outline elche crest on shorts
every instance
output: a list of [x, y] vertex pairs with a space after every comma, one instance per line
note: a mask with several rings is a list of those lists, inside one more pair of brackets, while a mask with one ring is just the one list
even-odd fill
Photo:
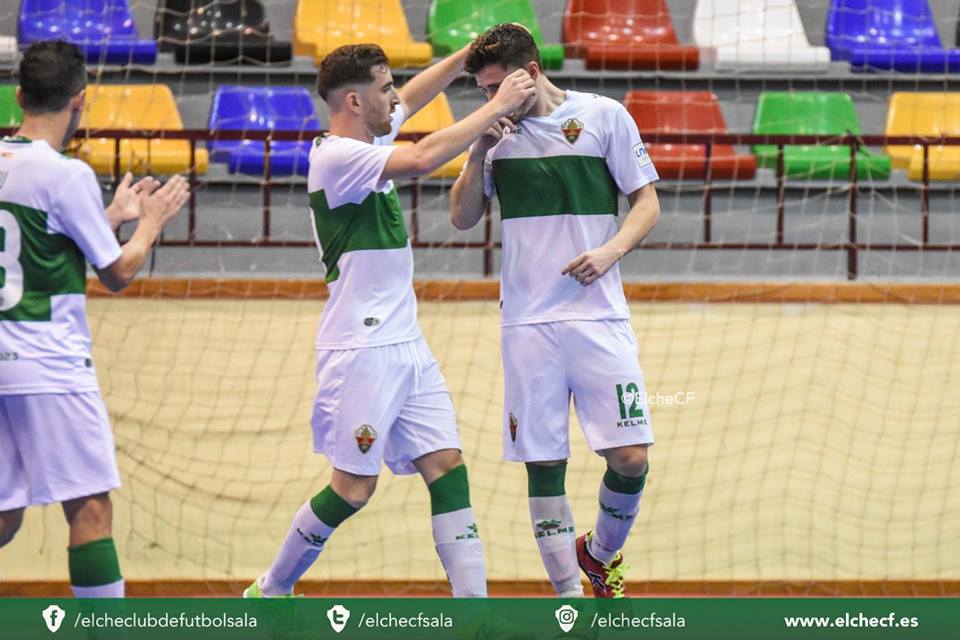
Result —
[[575, 118], [570, 118], [565, 122], [561, 128], [561, 130], [568, 142], [572, 144], [576, 142], [583, 130], [584, 126], [583, 122]]
[[378, 435], [375, 429], [370, 425], [361, 425], [354, 433], [358, 448], [361, 453], [367, 453], [375, 441]]
[[508, 420], [509, 431], [511, 439], [514, 443], [516, 440], [518, 427], [519, 425], [518, 420], [514, 414], [509, 413]]
[[616, 392], [619, 408], [619, 412], [620, 418], [617, 423], [617, 428], [625, 428], [639, 426], [648, 426], [648, 420], [643, 411], [643, 398], [636, 383], [629, 383], [625, 385], [619, 384], [616, 385]]

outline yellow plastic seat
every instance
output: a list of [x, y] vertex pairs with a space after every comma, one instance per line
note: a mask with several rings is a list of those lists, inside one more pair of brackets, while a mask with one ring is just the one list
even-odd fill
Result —
[[393, 66], [424, 66], [432, 60], [432, 49], [429, 43], [415, 41], [411, 35], [400, 0], [299, 0], [294, 20], [294, 54], [312, 56], [318, 65], [329, 52], [342, 45], [367, 42], [379, 44], [384, 50]]
[[[930, 92], [895, 92], [890, 96], [885, 133], [889, 136], [899, 136], [914, 135], [934, 137], [960, 135], [960, 93]], [[938, 146], [930, 147], [928, 164], [930, 180], [954, 180], [960, 177], [960, 146]], [[921, 145], [888, 145], [886, 149], [895, 168], [906, 169], [911, 180], [922, 180], [923, 152]]]
[[[85, 106], [80, 125], [80, 129], [125, 129], [141, 131], [182, 130], [183, 124], [170, 88], [166, 85], [153, 84], [149, 85], [91, 85], [87, 87]], [[190, 143], [185, 140], [143, 139], [120, 139], [120, 172], [164, 174], [184, 173], [190, 170]], [[116, 156], [114, 139], [89, 137], [81, 142], [76, 155], [88, 163], [100, 174], [113, 174]], [[208, 150], [197, 146], [195, 159], [198, 173], [206, 173], [208, 166]]]
[[[440, 93], [411, 118], [404, 122], [400, 130], [401, 133], [414, 134], [414, 133], [427, 134], [452, 125], [455, 121], [448, 99], [444, 93]], [[459, 176], [467, 157], [467, 153], [462, 153], [430, 174], [433, 177], [455, 178]], [[411, 144], [408, 142], [397, 142], [396, 144]]]

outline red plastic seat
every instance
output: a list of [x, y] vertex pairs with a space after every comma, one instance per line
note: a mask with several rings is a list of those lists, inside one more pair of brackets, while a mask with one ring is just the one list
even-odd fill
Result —
[[569, 0], [564, 14], [563, 37], [568, 57], [584, 58], [587, 69], [697, 69], [699, 62], [698, 47], [679, 45], [666, 0]]
[[[685, 133], [727, 133], [727, 128], [716, 96], [713, 92], [631, 91], [626, 94], [625, 104], [641, 132]], [[706, 147], [700, 144], [673, 144], [655, 143], [647, 145], [648, 151], [661, 178], [674, 179], [703, 179], [706, 174]], [[756, 172], [756, 161], [753, 155], [737, 153], [732, 145], [714, 145], [711, 154], [711, 176], [715, 179], [752, 179]]]

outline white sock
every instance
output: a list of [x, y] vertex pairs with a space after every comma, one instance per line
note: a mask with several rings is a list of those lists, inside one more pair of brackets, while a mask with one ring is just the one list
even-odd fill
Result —
[[335, 529], [327, 525], [316, 517], [309, 500], [298, 510], [288, 532], [269, 570], [260, 578], [259, 582], [262, 594], [270, 596], [290, 595], [295, 584], [319, 556], [327, 540]]
[[103, 585], [93, 586], [82, 586], [70, 585], [75, 598], [123, 598], [125, 594], [125, 582], [123, 578], [114, 582]]
[[600, 509], [593, 534], [589, 541], [589, 553], [597, 560], [605, 564], [613, 560], [624, 545], [637, 513], [642, 491], [632, 494], [619, 493], [611, 490], [602, 481], [599, 494]]
[[533, 531], [545, 568], [557, 594], [561, 597], [582, 597], [583, 593], [576, 553], [576, 536], [572, 513], [565, 495], [545, 497], [528, 497]]
[[487, 597], [486, 571], [483, 546], [478, 533], [474, 512], [470, 506], [459, 510], [432, 516], [432, 528], [437, 551], [448, 577], [454, 597]]

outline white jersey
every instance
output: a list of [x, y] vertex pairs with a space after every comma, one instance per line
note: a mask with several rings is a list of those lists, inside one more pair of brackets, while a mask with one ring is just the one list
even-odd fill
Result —
[[488, 152], [484, 167], [484, 192], [488, 198], [498, 194], [502, 223], [501, 313], [503, 326], [574, 320], [605, 320], [630, 318], [617, 264], [602, 277], [585, 288], [572, 277], [560, 275], [564, 267], [583, 252], [600, 247], [616, 234], [619, 192], [628, 194], [659, 178], [632, 119], [622, 104], [605, 97], [567, 90], [565, 101], [547, 117], [526, 117]]
[[98, 268], [105, 268], [120, 258], [121, 250], [104, 213], [101, 191], [91, 168], [81, 161], [64, 157], [44, 142], [15, 137], [0, 139], [0, 276], [0, 395], [51, 393], [78, 393], [98, 390], [97, 381], [91, 358], [91, 340], [85, 313], [85, 259]]
[[391, 132], [370, 144], [355, 139], [329, 135], [317, 138], [310, 155], [308, 182], [312, 223], [330, 294], [319, 324], [316, 348], [320, 350], [338, 350], [394, 344], [418, 339], [422, 334], [417, 321], [417, 306], [413, 288], [413, 256], [399, 200], [392, 181], [380, 181], [384, 166], [395, 147], [391, 144], [404, 120], [403, 108], [397, 107], [393, 114]]

